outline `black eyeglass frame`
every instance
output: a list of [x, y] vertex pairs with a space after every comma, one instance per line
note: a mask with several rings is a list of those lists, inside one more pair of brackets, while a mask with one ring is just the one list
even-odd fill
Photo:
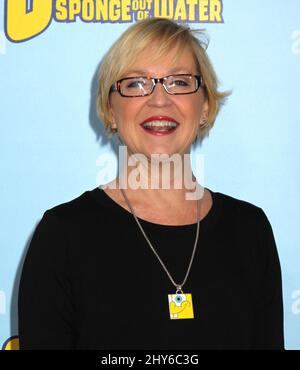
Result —
[[[119, 80], [114, 83], [111, 87], [110, 92], [114, 91], [118, 91], [121, 96], [130, 98], [135, 97], [142, 97], [151, 95], [153, 92], [157, 83], [161, 83], [163, 86], [166, 92], [171, 95], [185, 95], [192, 94], [196, 93], [199, 89], [201, 87], [203, 87], [203, 79], [201, 75], [185, 74], [176, 74], [174, 75], [170, 75], [159, 78], [152, 77], [146, 76], [138, 76], [126, 77]], [[195, 77], [197, 82], [197, 86], [195, 90], [191, 92], [183, 93], [172, 93], [168, 91], [164, 83], [165, 79], [169, 77], [174, 77], [179, 76], [188, 76]], [[135, 79], [133, 78], [144, 78], [148, 80], [151, 80], [153, 85], [152, 88], [151, 92], [141, 95], [130, 95], [130, 96], [122, 94], [121, 85], [122, 81], [131, 79]]]

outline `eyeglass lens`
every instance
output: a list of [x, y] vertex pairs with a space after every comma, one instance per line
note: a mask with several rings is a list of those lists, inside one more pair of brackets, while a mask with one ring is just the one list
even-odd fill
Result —
[[[135, 77], [131, 78], [127, 78], [122, 80], [120, 86], [121, 93], [127, 96], [140, 96], [149, 94], [153, 91], [155, 84], [154, 79], [143, 77]], [[197, 77], [190, 75], [176, 75], [163, 78], [163, 83], [165, 88], [169, 93], [174, 94], [184, 94], [194, 92], [197, 88]]]

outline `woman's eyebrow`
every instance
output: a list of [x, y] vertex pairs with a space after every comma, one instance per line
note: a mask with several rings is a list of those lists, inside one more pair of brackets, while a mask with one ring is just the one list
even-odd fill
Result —
[[130, 71], [126, 71], [124, 75], [126, 74], [127, 77], [127, 75], [142, 76], [147, 76], [150, 74], [147, 71], [143, 70], [128, 70]]
[[175, 73], [179, 73], [190, 74], [191, 72], [190, 70], [185, 67], [176, 67], [172, 68], [170, 71], [169, 69], [169, 74]]

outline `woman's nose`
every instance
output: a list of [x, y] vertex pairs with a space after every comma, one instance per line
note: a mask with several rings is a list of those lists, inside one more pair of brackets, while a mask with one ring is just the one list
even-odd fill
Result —
[[171, 102], [170, 96], [166, 91], [162, 83], [156, 83], [156, 84], [152, 93], [149, 97], [148, 102], [148, 104], [153, 105], [160, 106], [169, 105]]

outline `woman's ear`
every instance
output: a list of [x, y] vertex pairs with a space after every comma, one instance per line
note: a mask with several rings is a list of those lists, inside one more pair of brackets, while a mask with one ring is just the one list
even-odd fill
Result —
[[201, 117], [200, 122], [200, 126], [205, 126], [207, 122], [209, 110], [208, 98], [207, 100], [206, 98], [203, 104], [202, 114]]
[[109, 110], [109, 120], [111, 128], [112, 129], [117, 129], [117, 127], [114, 114], [113, 108], [110, 105]]

